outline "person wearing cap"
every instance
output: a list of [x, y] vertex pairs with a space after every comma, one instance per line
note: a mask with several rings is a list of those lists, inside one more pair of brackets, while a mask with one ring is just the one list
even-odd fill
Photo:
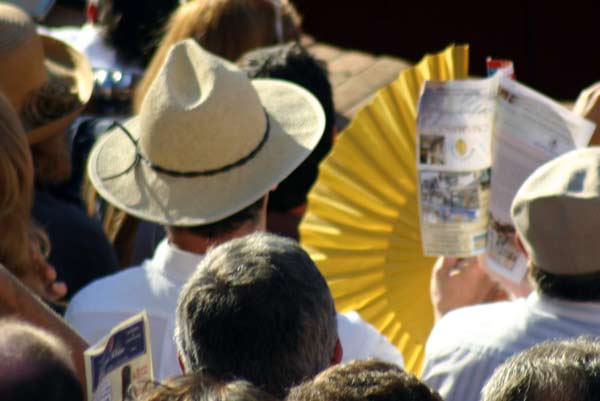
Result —
[[71, 167], [70, 155], [66, 143], [67, 127], [82, 111], [91, 95], [93, 80], [91, 69], [84, 56], [59, 40], [37, 34], [35, 24], [27, 14], [19, 8], [10, 4], [0, 3], [0, 88], [18, 114], [25, 131], [32, 154], [35, 173], [35, 193], [32, 214], [48, 234], [52, 248], [48, 261], [57, 269], [58, 279], [67, 283], [68, 292], [72, 293], [94, 279], [116, 270], [117, 262], [115, 253], [98, 223], [88, 217], [76, 202], [70, 202], [55, 186], [69, 178]]
[[495, 369], [512, 355], [545, 340], [569, 338], [584, 335], [600, 335], [600, 250], [596, 236], [600, 229], [600, 148], [586, 148], [567, 153], [539, 167], [523, 184], [516, 195], [511, 208], [511, 214], [517, 233], [517, 243], [522, 252], [528, 257], [530, 278], [535, 289], [527, 298], [460, 308], [447, 313], [435, 325], [427, 342], [422, 378], [448, 401], [477, 401], [485, 383]]
[[173, 46], [149, 91], [138, 115], [115, 127], [101, 138], [90, 153], [87, 172], [98, 193], [110, 203], [132, 215], [165, 226], [168, 238], [158, 245], [153, 258], [138, 266], [97, 281], [86, 287], [73, 298], [66, 312], [66, 318], [91, 344], [100, 339], [117, 323], [145, 309], [149, 316], [155, 376], [160, 379], [180, 373], [173, 336], [175, 324], [175, 309], [180, 290], [203, 258], [207, 249], [231, 239], [265, 229], [267, 193], [298, 166], [317, 144], [324, 129], [325, 117], [319, 102], [306, 90], [292, 83], [273, 79], [249, 80], [244, 72], [234, 65], [207, 52], [190, 38]]

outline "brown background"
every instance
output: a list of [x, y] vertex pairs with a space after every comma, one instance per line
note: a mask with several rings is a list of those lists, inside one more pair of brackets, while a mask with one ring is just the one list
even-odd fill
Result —
[[502, 2], [462, 1], [446, 2], [415, 0], [409, 2], [400, 0], [293, 0], [304, 17], [304, 29], [319, 41], [376, 53], [385, 53], [406, 59], [413, 62], [417, 61], [427, 52], [434, 52], [442, 49], [451, 43], [470, 43], [471, 73], [477, 75], [485, 74], [485, 56], [490, 56], [514, 59], [517, 76], [519, 80], [559, 100], [567, 100], [575, 98], [581, 89], [600, 79], [600, 1], [507, 0]]

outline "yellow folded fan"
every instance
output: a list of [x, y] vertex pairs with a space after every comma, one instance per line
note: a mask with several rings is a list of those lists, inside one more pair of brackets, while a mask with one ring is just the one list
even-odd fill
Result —
[[340, 134], [332, 152], [321, 165], [318, 180], [309, 195], [307, 212], [300, 227], [301, 242], [328, 281], [339, 311], [357, 310], [361, 316], [379, 329], [403, 353], [407, 370], [419, 373], [423, 356], [423, 347], [433, 323], [432, 309], [428, 289], [433, 259], [422, 255], [417, 194], [416, 147], [416, 131], [417, 101], [423, 80], [466, 79], [468, 74], [468, 46], [452, 46], [440, 53], [426, 56], [415, 67], [402, 71], [395, 81], [378, 91], [373, 101], [356, 115], [349, 127]]

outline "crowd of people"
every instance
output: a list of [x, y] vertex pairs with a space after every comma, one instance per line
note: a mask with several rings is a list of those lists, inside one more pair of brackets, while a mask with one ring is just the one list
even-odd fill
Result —
[[[333, 95], [325, 66], [301, 45], [301, 17], [289, 0], [147, 0], [87, 0], [84, 26], [44, 28], [18, 6], [0, 2], [0, 400], [85, 400], [86, 377], [82, 352], [105, 337], [114, 326], [145, 309], [148, 316], [155, 380], [127, 399], [151, 401], [219, 400], [357, 401], [361, 400], [458, 401], [593, 400], [600, 385], [600, 313], [600, 249], [594, 241], [600, 225], [600, 149], [593, 147], [572, 151], [541, 166], [525, 181], [513, 201], [511, 215], [517, 231], [517, 246], [528, 259], [531, 292], [527, 297], [514, 297], [482, 269], [482, 259], [440, 258], [432, 268], [431, 295], [436, 321], [426, 345], [422, 376], [404, 371], [402, 353], [356, 312], [338, 313], [326, 280], [298, 241], [298, 226], [321, 161], [335, 144]], [[583, 92], [578, 107], [581, 114], [600, 123], [599, 86]]]

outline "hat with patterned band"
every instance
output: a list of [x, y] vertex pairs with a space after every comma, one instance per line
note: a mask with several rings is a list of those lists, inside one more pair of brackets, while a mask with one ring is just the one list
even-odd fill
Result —
[[205, 51], [193, 39], [186, 39], [172, 47], [159, 73], [147, 93], [138, 115], [109, 131], [92, 150], [88, 167], [90, 178], [99, 193], [114, 205], [142, 219], [173, 226], [187, 226], [209, 224], [234, 214], [256, 201], [292, 172], [314, 148], [323, 132], [325, 120], [321, 106], [313, 95], [295, 84], [273, 79], [250, 80], [238, 67]]
[[[85, 56], [61, 41], [37, 33], [35, 24], [23, 10], [10, 4], [0, 3], [0, 91], [4, 93], [16, 111], [22, 116], [27, 113], [37, 116], [30, 127], [25, 120], [24, 127], [30, 144], [38, 143], [55, 134], [64, 132], [69, 123], [79, 114], [90, 99], [93, 88], [93, 75], [90, 65]], [[43, 91], [45, 96], [38, 96]]]

